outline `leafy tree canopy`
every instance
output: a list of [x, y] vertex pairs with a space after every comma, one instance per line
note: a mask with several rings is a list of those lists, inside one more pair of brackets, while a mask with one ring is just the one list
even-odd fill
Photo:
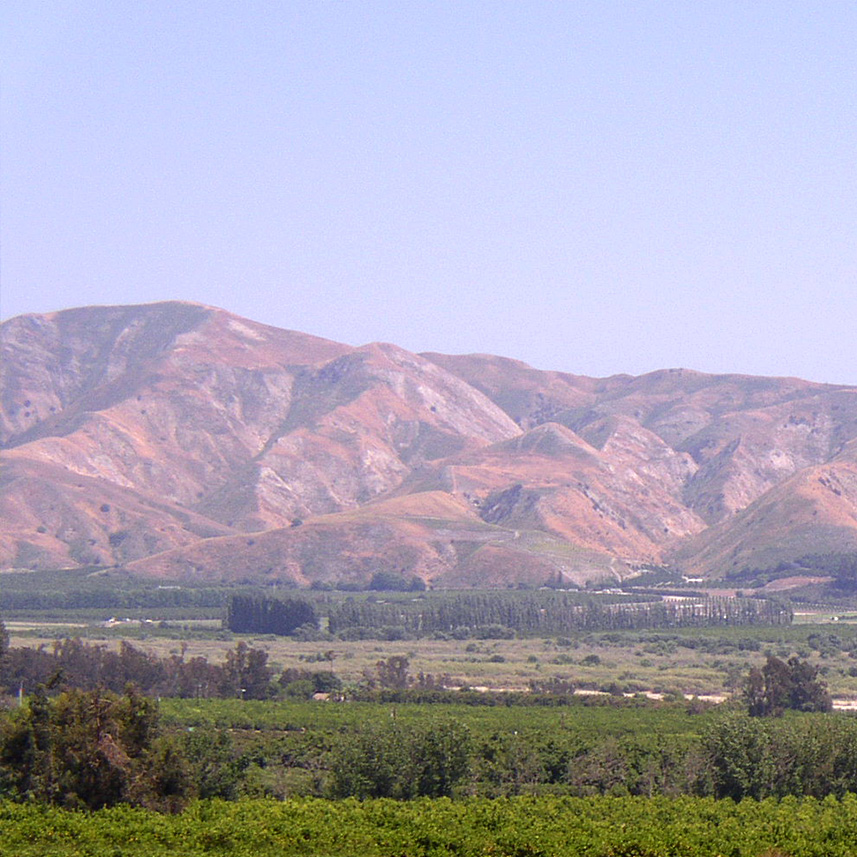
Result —
[[828, 711], [832, 709], [832, 701], [825, 682], [818, 676], [818, 668], [796, 657], [791, 658], [786, 662], [770, 655], [761, 669], [755, 668], [751, 670], [745, 684], [744, 693], [750, 716], [780, 715], [787, 709], [802, 711]]

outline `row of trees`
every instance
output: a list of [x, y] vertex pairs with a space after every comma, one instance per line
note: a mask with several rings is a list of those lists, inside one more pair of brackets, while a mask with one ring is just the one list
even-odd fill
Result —
[[65, 588], [70, 585], [64, 582], [56, 586], [46, 584], [33, 575], [39, 582], [25, 586], [19, 581], [4, 587], [0, 594], [0, 611], [49, 610], [59, 611], [85, 609], [113, 610], [122, 612], [142, 609], [187, 608], [196, 608], [214, 611], [221, 609], [227, 598], [228, 592], [226, 588], [210, 587], [200, 588], [172, 587], [142, 587], [126, 588], [111, 582], [76, 582], [75, 588]]
[[364, 798], [387, 797], [402, 799], [421, 797], [452, 797], [470, 774], [473, 747], [468, 730], [454, 722], [430, 726], [401, 726], [395, 723], [369, 727], [337, 743], [331, 756], [331, 768], [327, 793], [333, 797], [352, 797]]
[[470, 791], [487, 795], [552, 792], [579, 795], [611, 794], [616, 795], [693, 794], [735, 799], [777, 797], [791, 795], [820, 797], [857, 792], [857, 723], [852, 718], [807, 716], [798, 718], [761, 719], [731, 712], [706, 724], [699, 740], [691, 743], [647, 740], [644, 736], [597, 736], [585, 744], [567, 743], [559, 737], [507, 734], [482, 739], [451, 723], [431, 730], [403, 727], [395, 723], [371, 726], [342, 742], [333, 754], [329, 794], [334, 796], [391, 797], [438, 796]]
[[546, 635], [598, 631], [767, 624], [789, 624], [794, 616], [790, 608], [765, 600], [726, 598], [717, 598], [625, 604], [607, 604], [594, 598], [584, 603], [575, 594], [538, 592], [532, 593], [460, 594], [422, 599], [411, 602], [381, 603], [351, 600], [330, 607], [329, 628], [331, 633], [347, 634], [358, 630], [376, 634], [399, 627], [405, 635], [417, 637], [435, 633], [475, 636], [492, 629], [527, 635]]
[[187, 659], [184, 653], [158, 658], [122, 640], [117, 651], [104, 646], [89, 644], [77, 639], [63, 639], [46, 648], [8, 647], [0, 655], [0, 684], [7, 694], [34, 693], [39, 688], [94, 690], [99, 688], [121, 694], [130, 683], [146, 694], [183, 698], [202, 697], [264, 699], [282, 694], [311, 696], [317, 690], [332, 691], [342, 685], [331, 672], [288, 669], [276, 676], [269, 664], [267, 653], [242, 641], [226, 653], [224, 661], [217, 665], [200, 656]]
[[298, 598], [277, 599], [260, 596], [243, 595], [232, 597], [228, 605], [225, 624], [228, 629], [237, 633], [257, 633], [289, 636], [305, 625], [314, 630], [318, 627], [318, 616], [314, 607], [310, 602]]
[[[223, 664], [212, 664], [202, 656], [186, 660], [183, 653], [160, 658], [142, 651], [123, 640], [116, 651], [74, 639], [58, 640], [49, 648], [7, 648], [0, 637], [0, 683], [8, 694], [36, 691], [40, 687], [91, 689], [100, 688], [120, 693], [130, 684], [149, 694], [182, 698], [207, 697], [263, 699], [281, 695], [308, 698], [318, 692], [331, 693], [342, 689], [342, 681], [331, 671], [287, 668], [277, 678], [268, 663], [268, 654], [241, 641], [226, 654]], [[802, 711], [829, 711], [833, 707], [830, 695], [817, 667], [794, 656], [786, 662], [769, 655], [763, 667], [752, 669], [744, 682], [744, 696], [750, 716], [780, 715], [787, 709]], [[410, 674], [408, 658], [399, 654], [377, 661], [374, 670], [363, 678], [365, 690], [379, 689], [410, 692], [424, 701], [433, 698], [425, 692], [444, 692], [449, 678]], [[574, 693], [574, 683], [552, 678], [533, 685], [532, 691], [538, 695], [568, 695]]]

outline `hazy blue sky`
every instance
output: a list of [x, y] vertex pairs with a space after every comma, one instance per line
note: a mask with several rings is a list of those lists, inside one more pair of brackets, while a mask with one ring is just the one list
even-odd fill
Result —
[[819, 381], [857, 383], [857, 3], [847, 0], [472, 2], [280, 2], [195, 0], [37, 0], [4, 4], [0, 17], [2, 92], [2, 318], [81, 305], [187, 299], [217, 305], [254, 319], [355, 344], [382, 339], [416, 350], [499, 353], [548, 368], [598, 376], [679, 366], [711, 372], [796, 375]]

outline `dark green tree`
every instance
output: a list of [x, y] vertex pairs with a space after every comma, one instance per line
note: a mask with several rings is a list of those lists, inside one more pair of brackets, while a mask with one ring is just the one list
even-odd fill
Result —
[[195, 795], [201, 799], [219, 798], [229, 800], [235, 799], [238, 795], [238, 786], [242, 775], [249, 763], [249, 759], [237, 753], [232, 739], [228, 732], [211, 729], [197, 729], [184, 734], [182, 748], [184, 757], [188, 760], [188, 769]]
[[395, 723], [369, 728], [356, 734], [342, 736], [332, 752], [331, 794], [336, 797], [354, 796], [362, 799], [384, 797], [400, 799], [452, 796], [457, 786], [464, 781], [469, 771], [471, 744], [469, 732], [465, 728], [453, 723], [437, 724], [430, 728], [402, 727]]
[[239, 633], [259, 633], [283, 635], [291, 635], [299, 628], [306, 625], [318, 627], [318, 617], [314, 607], [310, 602], [300, 598], [275, 599], [257, 596], [235, 595], [229, 602], [225, 624], [231, 631]]
[[759, 799], [771, 795], [776, 775], [776, 765], [773, 757], [768, 722], [756, 720], [743, 715], [729, 717], [719, 720], [703, 737], [703, 749], [712, 788], [716, 797], [739, 800], [748, 797]]
[[403, 577], [402, 575], [394, 572], [381, 571], [373, 574], [367, 587], [371, 591], [409, 591], [412, 587], [412, 582]]
[[777, 719], [752, 718], [744, 714], [732, 713], [713, 721], [702, 736], [703, 759], [711, 791], [718, 798], [728, 797], [737, 800], [748, 798], [760, 799], [790, 795], [822, 798], [828, 795], [842, 796], [857, 789], [857, 723], [850, 717], [829, 718], [818, 714]]
[[409, 663], [408, 658], [402, 655], [389, 656], [386, 660], [379, 660], [376, 664], [376, 671], [378, 682], [382, 688], [397, 689], [403, 689], [407, 687], [409, 682]]
[[228, 651], [222, 671], [221, 685], [220, 689], [223, 696], [235, 696], [246, 699], [264, 699], [270, 695], [273, 672], [267, 664], [268, 654], [262, 650], [253, 648], [243, 641], [239, 641], [234, 650]]
[[788, 709], [803, 711], [828, 711], [832, 709], [832, 701], [825, 682], [819, 676], [818, 668], [793, 656], [788, 662], [769, 655], [762, 669], [755, 668], [750, 671], [745, 684], [744, 694], [749, 714], [753, 717], [779, 715]]

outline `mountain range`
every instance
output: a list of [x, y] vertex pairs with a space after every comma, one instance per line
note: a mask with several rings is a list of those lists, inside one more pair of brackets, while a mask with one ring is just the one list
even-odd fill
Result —
[[792, 563], [809, 554], [857, 551], [857, 387], [813, 383], [799, 379], [706, 374], [682, 369], [598, 378], [538, 370], [516, 360], [490, 355], [414, 354], [387, 342], [355, 347], [258, 323], [215, 308], [180, 301], [137, 306], [89, 307], [15, 318], [3, 323], [0, 398], [0, 569], [48, 569], [102, 566], [160, 579], [363, 585], [380, 571], [441, 586], [579, 585], [606, 578], [622, 579], [644, 568], [670, 564], [692, 577], [716, 577]]

